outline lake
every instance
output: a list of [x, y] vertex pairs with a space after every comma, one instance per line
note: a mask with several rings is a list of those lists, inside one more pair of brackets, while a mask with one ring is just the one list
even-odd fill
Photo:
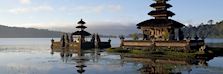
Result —
[[[56, 52], [53, 54], [51, 54], [50, 43], [51, 38], [0, 38], [0, 74], [79, 74], [78, 71], [79, 70], [83, 71], [83, 74], [145, 74], [141, 71], [145, 64], [135, 61], [123, 61], [121, 56], [117, 54], [113, 54], [104, 52], [100, 52], [99, 51], [100, 55], [98, 55], [94, 53], [86, 53], [84, 57], [88, 60], [84, 60], [80, 62], [80, 60], [76, 60], [77, 54], [73, 54], [73, 56], [71, 57], [61, 57], [61, 53], [60, 52]], [[174, 72], [180, 72], [183, 74], [223, 74], [223, 56], [219, 56], [203, 62], [207, 64], [205, 65], [194, 64], [190, 65], [178, 65], [174, 66], [177, 68], [171, 70]], [[206, 42], [209, 43], [223, 43], [223, 39], [207, 39]], [[112, 46], [115, 47], [119, 46], [119, 45], [120, 40], [112, 38]], [[78, 67], [79, 64], [83, 64], [87, 67], [82, 68]], [[105, 38], [104, 38], [101, 40], [109, 40]], [[58, 40], [60, 39], [55, 39]]]

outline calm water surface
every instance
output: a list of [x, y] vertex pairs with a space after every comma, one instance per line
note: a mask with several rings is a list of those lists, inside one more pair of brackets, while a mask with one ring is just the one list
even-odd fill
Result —
[[[67, 58], [61, 58], [60, 53], [58, 52], [51, 54], [50, 43], [51, 38], [0, 38], [0, 74], [78, 74], [77, 70], [80, 69], [75, 66], [79, 64], [76, 59], [75, 61], [76, 54], [73, 54], [73, 57]], [[138, 62], [127, 62], [123, 61], [119, 55], [111, 54], [109, 54], [105, 52], [101, 52], [100, 55], [98, 55], [94, 53], [89, 53], [84, 57], [88, 60], [81, 62], [88, 67], [84, 68], [85, 72], [82, 74], [139, 74], [142, 73], [138, 70], [144, 65]], [[184, 74], [211, 74], [209, 73], [216, 74], [223, 74], [223, 57], [216, 57], [211, 60], [207, 62], [208, 66], [200, 66], [196, 65], [184, 66], [177, 66], [175, 67], [177, 68], [172, 71], [181, 72]], [[215, 43], [219, 43], [223, 42], [223, 39], [208, 39], [207, 42]], [[119, 39], [112, 39], [112, 46], [119, 46]], [[109, 40], [107, 39], [102, 39], [105, 40]]]

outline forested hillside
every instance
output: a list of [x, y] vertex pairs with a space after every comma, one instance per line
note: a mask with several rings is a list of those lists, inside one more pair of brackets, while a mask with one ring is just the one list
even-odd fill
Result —
[[223, 21], [217, 22], [214, 24], [213, 25], [213, 20], [209, 20], [207, 24], [203, 24], [202, 22], [199, 26], [191, 26], [193, 25], [186, 26], [182, 29], [184, 32], [184, 36], [187, 37], [195, 37], [197, 35], [198, 37], [205, 38], [223, 38]]
[[41, 29], [27, 28], [15, 27], [11, 27], [0, 25], [0, 38], [45, 38], [60, 37], [62, 33], [63, 32], [54, 31], [50, 31], [45, 29]]

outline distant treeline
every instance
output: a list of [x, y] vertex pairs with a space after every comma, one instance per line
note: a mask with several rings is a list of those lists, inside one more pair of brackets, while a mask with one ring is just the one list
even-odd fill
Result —
[[115, 35], [100, 35], [100, 34], [98, 35], [102, 38], [117, 38], [117, 36]]
[[39, 29], [29, 28], [15, 27], [11, 27], [0, 25], [0, 38], [47, 38], [58, 37], [62, 36], [60, 35], [64, 33], [62, 32], [54, 31], [50, 31], [46, 29]]
[[201, 24], [197, 26], [193, 26], [191, 25], [183, 27], [182, 29], [184, 33], [184, 36], [187, 37], [192, 37], [192, 38], [196, 36], [200, 37], [201, 38], [223, 38], [223, 21], [218, 22], [214, 23], [213, 24], [213, 20], [209, 20], [208, 23], [204, 24], [205, 23], [201, 23]]
[[[31, 28], [15, 27], [11, 27], [0, 25], [0, 38], [60, 38], [64, 32], [54, 31], [50, 31], [46, 29], [39, 29]], [[114, 35], [101, 35], [100, 33], [100, 37], [103, 38], [116, 38], [116, 36]], [[67, 33], [70, 34], [72, 33]]]

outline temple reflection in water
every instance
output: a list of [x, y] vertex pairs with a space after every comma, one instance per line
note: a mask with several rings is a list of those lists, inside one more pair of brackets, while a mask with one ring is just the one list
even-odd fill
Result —
[[[88, 66], [85, 65], [86, 60], [87, 61], [89, 60], [85, 57], [83, 52], [81, 51], [83, 50], [78, 50], [80, 51], [73, 53], [75, 52], [70, 49], [62, 48], [64, 49], [51, 49], [51, 54], [54, 54], [54, 52], [59, 52], [60, 54], [61, 60], [66, 63], [69, 61], [75, 61], [76, 65], [75, 67], [77, 68], [77, 72], [80, 74], [84, 73], [85, 72], [84, 68]], [[74, 55], [76, 56], [73, 56]]]
[[[202, 67], [206, 67], [208, 66], [207, 61], [208, 61], [212, 58], [206, 58], [208, 57], [202, 58], [198, 58], [194, 57], [190, 58], [173, 58], [175, 59], [169, 58], [157, 57], [153, 56], [147, 57], [146, 58], [132, 57], [125, 54], [114, 54], [117, 55], [121, 58], [117, 59], [119, 63], [118, 64], [120, 67], [124, 67], [122, 66], [129, 63], [134, 63], [140, 66], [134, 70], [139, 72], [137, 73], [144, 74], [165, 74], [169, 73], [176, 74], [181, 74], [181, 71], [187, 71], [189, 74], [192, 70], [192, 66], [197, 65], [195, 66]], [[95, 49], [91, 51], [81, 50], [78, 52], [73, 52], [68, 49], [52, 49], [52, 53], [56, 52], [60, 54], [62, 61], [66, 63], [66, 62], [70, 61], [75, 62], [75, 66], [76, 70], [79, 74], [83, 74], [87, 71], [85, 70], [88, 66], [88, 64], [86, 63], [92, 62], [97, 63], [105, 60], [110, 62], [115, 59], [103, 58], [100, 57], [105, 55], [101, 55], [101, 53], [106, 53], [104, 52], [100, 52], [100, 49]], [[98, 60], [100, 59], [105, 59], [103, 60]], [[117, 64], [117, 62], [116, 60], [115, 64]], [[72, 60], [69, 60], [70, 59]], [[113, 63], [115, 62], [112, 62]]]

